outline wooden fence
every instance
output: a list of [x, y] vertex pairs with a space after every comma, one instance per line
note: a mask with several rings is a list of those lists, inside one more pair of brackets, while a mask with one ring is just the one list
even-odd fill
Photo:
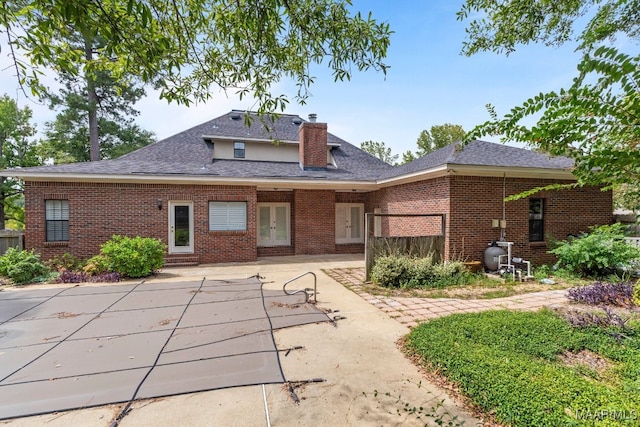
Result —
[[24, 240], [23, 233], [18, 231], [10, 230], [0, 230], [0, 255], [5, 254], [10, 247], [14, 247], [20, 250], [24, 249]]
[[[435, 263], [444, 260], [446, 220], [446, 214], [393, 214], [367, 213], [365, 216], [365, 272], [366, 280], [370, 280], [370, 273], [376, 259], [380, 257], [394, 255], [392, 256], [431, 257]], [[383, 218], [385, 217], [394, 217], [398, 218], [405, 217], [410, 218], [415, 217], [430, 218], [428, 217], [440, 218], [439, 234], [432, 235], [412, 236], [378, 236], [379, 231], [373, 231], [377, 227], [372, 225], [372, 221], [376, 218]]]

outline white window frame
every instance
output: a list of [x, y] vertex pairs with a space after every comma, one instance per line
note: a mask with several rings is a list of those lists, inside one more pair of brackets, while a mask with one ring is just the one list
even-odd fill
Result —
[[209, 227], [209, 231], [247, 231], [247, 201], [209, 201], [208, 209]]
[[[290, 217], [291, 214], [290, 203], [258, 203], [257, 206], [256, 220], [257, 224], [256, 230], [257, 234], [257, 243], [258, 247], [289, 246], [291, 245], [291, 233], [290, 226], [291, 222]], [[285, 206], [286, 212], [285, 219], [286, 235], [286, 239], [276, 239], [276, 208]], [[269, 219], [270, 235], [270, 239], [261, 239], [260, 230], [262, 225], [260, 215], [260, 209], [263, 207], [269, 207], [270, 211]]]
[[233, 144], [234, 154], [234, 158], [240, 159], [244, 159], [246, 155], [246, 146], [245, 142], [241, 141], [235, 141]]
[[[336, 203], [335, 208], [336, 241], [337, 244], [364, 243], [364, 203]], [[351, 237], [351, 208], [358, 208], [360, 212], [359, 215], [360, 219], [359, 224], [359, 237]], [[342, 229], [345, 231], [345, 238], [339, 238], [338, 235], [339, 235], [338, 231]], [[339, 211], [340, 207], [344, 209], [344, 216], [340, 217]]]

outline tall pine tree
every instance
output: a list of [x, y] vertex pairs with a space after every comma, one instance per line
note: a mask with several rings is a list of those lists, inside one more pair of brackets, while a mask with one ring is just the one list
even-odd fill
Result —
[[[133, 120], [140, 113], [132, 106], [145, 95], [144, 89], [132, 78], [114, 78], [108, 70], [90, 71], [86, 68], [82, 68], [76, 73], [60, 72], [57, 80], [62, 85], [58, 93], [48, 93], [46, 96], [51, 108], [60, 110], [55, 120], [46, 124], [46, 141], [41, 145], [42, 157], [53, 159], [54, 163], [64, 163], [115, 158], [153, 142], [154, 136], [151, 132], [141, 129]], [[79, 49], [83, 48], [88, 61], [101, 52], [101, 45], [93, 35], [74, 34], [67, 42]]]

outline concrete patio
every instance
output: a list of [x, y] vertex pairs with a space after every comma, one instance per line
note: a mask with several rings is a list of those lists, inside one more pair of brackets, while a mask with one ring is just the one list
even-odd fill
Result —
[[[407, 327], [324, 274], [323, 270], [363, 267], [361, 256], [342, 255], [269, 258], [250, 263], [167, 269], [146, 282], [158, 286], [183, 281], [200, 280], [204, 277], [217, 280], [246, 278], [258, 274], [262, 275], [265, 289], [281, 289], [284, 282], [304, 272], [311, 271], [318, 275], [318, 307], [328, 312], [329, 316], [336, 319], [336, 326], [328, 322], [275, 331], [274, 336], [278, 350], [302, 347], [281, 355], [282, 370], [289, 383], [247, 386], [135, 401], [119, 426], [174, 426], [178, 425], [201, 426], [221, 425], [228, 426], [294, 426], [307, 425], [322, 426], [401, 425], [405, 426], [433, 424], [434, 418], [418, 419], [402, 410], [403, 402], [428, 408], [442, 404], [436, 415], [446, 422], [451, 420], [464, 421], [467, 427], [481, 423], [442, 389], [426, 382], [418, 368], [400, 352], [395, 342], [407, 333]], [[117, 404], [79, 410], [13, 419], [4, 423], [13, 426], [109, 426], [125, 405]], [[311, 286], [310, 278], [306, 276], [295, 288]], [[290, 386], [301, 401], [297, 405], [289, 392]], [[2, 292], [22, 292], [22, 290], [6, 290]], [[56, 285], [41, 285], [42, 289]], [[111, 286], [129, 286], [125, 283]]]

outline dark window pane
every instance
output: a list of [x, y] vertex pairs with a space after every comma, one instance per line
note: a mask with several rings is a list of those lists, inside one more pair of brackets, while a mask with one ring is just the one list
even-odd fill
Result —
[[47, 221], [46, 224], [47, 228], [46, 232], [47, 236], [46, 241], [68, 241], [68, 221], [59, 220], [54, 220], [52, 221]]
[[189, 212], [190, 210], [190, 206], [179, 205], [174, 207], [174, 221], [175, 225], [174, 242], [174, 246], [179, 247], [185, 247], [190, 245], [190, 216]]
[[544, 199], [529, 199], [529, 241], [533, 242], [540, 241], [544, 241]]
[[534, 241], [544, 241], [544, 229], [542, 220], [530, 220], [529, 225], [529, 240], [533, 242]]
[[45, 203], [46, 237], [46, 241], [68, 241], [69, 213], [68, 200], [46, 200]]
[[235, 142], [234, 145], [234, 158], [244, 158], [245, 156], [245, 143], [241, 142]]

